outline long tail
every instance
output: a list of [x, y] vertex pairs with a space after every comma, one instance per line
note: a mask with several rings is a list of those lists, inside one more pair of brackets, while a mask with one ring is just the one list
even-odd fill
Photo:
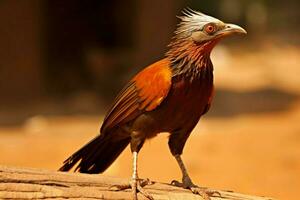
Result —
[[58, 171], [68, 171], [75, 165], [79, 162], [78, 166], [74, 170], [83, 173], [89, 173], [91, 174], [104, 172], [114, 161], [117, 158], [130, 142], [130, 138], [126, 138], [121, 140], [117, 140], [113, 138], [111, 134], [106, 134], [106, 136], [100, 135], [95, 138], [83, 147], [76, 152], [66, 160], [64, 161], [64, 165]]

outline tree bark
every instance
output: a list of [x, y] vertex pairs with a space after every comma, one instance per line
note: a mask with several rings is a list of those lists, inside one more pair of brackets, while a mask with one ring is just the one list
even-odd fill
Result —
[[[120, 191], [113, 191], [109, 187], [118, 184], [127, 184], [129, 180], [101, 175], [94, 175], [75, 173], [70, 173], [50, 171], [46, 170], [10, 167], [0, 166], [0, 199], [102, 199], [127, 200], [132, 199], [131, 192], [130, 190]], [[164, 200], [183, 199], [187, 200], [191, 199], [196, 200], [204, 200], [198, 195], [192, 194], [190, 191], [167, 184], [155, 182], [151, 185], [145, 186], [145, 189], [153, 196], [155, 200]], [[219, 191], [222, 197], [215, 196], [211, 197], [211, 200], [270, 200], [272, 198], [260, 197], [225, 191]], [[146, 199], [142, 195], [138, 194], [139, 200]]]

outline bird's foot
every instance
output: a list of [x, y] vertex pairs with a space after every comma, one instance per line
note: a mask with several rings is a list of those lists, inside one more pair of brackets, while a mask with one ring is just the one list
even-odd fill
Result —
[[221, 195], [219, 191], [210, 189], [205, 187], [200, 187], [194, 184], [189, 180], [182, 183], [175, 180], [174, 180], [170, 183], [175, 186], [184, 188], [185, 189], [189, 189], [191, 191], [195, 194], [199, 195], [205, 200], [211, 200], [210, 196], [216, 196], [221, 197]]
[[118, 185], [114, 185], [109, 188], [114, 191], [119, 191], [129, 189], [131, 189], [133, 194], [133, 200], [137, 200], [137, 193], [139, 192], [144, 196], [150, 200], [154, 200], [154, 198], [143, 188], [144, 186], [154, 184], [148, 179], [132, 179], [128, 184]]

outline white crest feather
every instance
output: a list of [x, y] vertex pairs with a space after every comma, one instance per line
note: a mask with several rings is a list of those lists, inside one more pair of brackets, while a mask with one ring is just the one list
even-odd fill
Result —
[[185, 8], [182, 12], [183, 15], [181, 16], [177, 16], [181, 21], [178, 25], [178, 26], [175, 32], [175, 37], [185, 37], [189, 35], [192, 31], [197, 30], [202, 30], [205, 24], [212, 22], [216, 23], [220, 23], [221, 22], [220, 20], [213, 17], [197, 11], [193, 10], [190, 8]]

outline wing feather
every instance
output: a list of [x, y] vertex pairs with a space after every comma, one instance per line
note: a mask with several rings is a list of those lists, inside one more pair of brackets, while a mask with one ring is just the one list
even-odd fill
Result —
[[171, 85], [172, 71], [171, 73], [170, 63], [167, 59], [163, 59], [151, 65], [143, 70], [134, 77], [119, 94], [115, 100], [114, 104], [110, 109], [104, 120], [103, 124], [101, 128], [101, 132], [103, 133], [110, 129], [128, 122], [132, 120], [142, 113], [153, 110], [158, 107], [168, 94]]

